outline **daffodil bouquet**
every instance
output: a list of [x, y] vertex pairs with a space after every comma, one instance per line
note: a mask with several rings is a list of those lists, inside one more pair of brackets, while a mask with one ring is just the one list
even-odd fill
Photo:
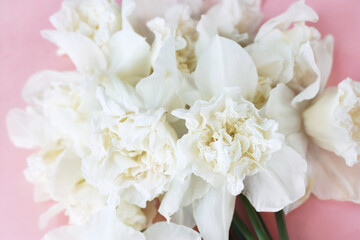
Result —
[[[312, 192], [320, 198], [360, 202], [360, 182], [355, 179], [360, 157], [360, 83], [347, 78], [336, 87], [325, 88], [332, 66], [333, 40], [331, 36], [321, 36], [317, 29], [305, 23], [317, 21], [318, 17], [314, 10], [301, 1], [290, 6], [288, 10], [261, 25], [261, 0], [225, 0], [214, 3], [200, 0], [124, 0], [120, 4], [112, 0], [64, 0], [61, 10], [49, 18], [56, 30], [43, 30], [42, 36], [57, 45], [59, 55], [68, 55], [77, 70], [64, 72], [48, 70], [37, 73], [30, 78], [23, 90], [23, 97], [28, 104], [26, 109], [13, 109], [8, 115], [7, 122], [9, 135], [17, 147], [38, 149], [29, 158], [25, 176], [35, 187], [36, 201], [55, 201], [54, 205], [40, 217], [40, 225], [45, 225], [49, 218], [63, 211], [69, 218], [69, 225], [53, 230], [44, 236], [43, 240], [129, 240], [196, 240], [256, 239], [254, 235], [234, 212], [236, 196], [241, 197], [259, 239], [271, 239], [257, 212], [276, 212], [281, 239], [287, 239], [283, 215], [303, 203]], [[334, 177], [342, 179], [334, 184]]]

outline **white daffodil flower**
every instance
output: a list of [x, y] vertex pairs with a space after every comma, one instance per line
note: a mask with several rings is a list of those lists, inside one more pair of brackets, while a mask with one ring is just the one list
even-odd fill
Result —
[[7, 120], [7, 124], [10, 137], [17, 146], [28, 148], [41, 147], [46, 146], [48, 142], [55, 143], [58, 141], [69, 141], [73, 143], [75, 149], [79, 154], [86, 148], [86, 144], [91, 128], [91, 120], [94, 113], [102, 108], [95, 96], [97, 84], [97, 80], [93, 78], [84, 76], [76, 72], [66, 72], [44, 71], [33, 75], [26, 84], [23, 92], [23, 96], [26, 102], [30, 104], [25, 111], [17, 109], [10, 111]]
[[306, 132], [311, 137], [313, 141], [321, 147], [336, 154], [344, 159], [346, 163], [350, 167], [359, 162], [360, 158], [360, 83], [352, 80], [348, 78], [340, 83], [337, 88], [334, 87], [326, 89], [323, 93], [318, 96], [315, 101], [304, 113], [304, 124]]
[[359, 123], [357, 114], [359, 106], [359, 100], [360, 92], [359, 83], [347, 79], [339, 84], [337, 88], [333, 87], [327, 89], [316, 97], [313, 103], [304, 111], [291, 105], [291, 101], [295, 96], [295, 92], [284, 84], [280, 84], [270, 92], [270, 96], [265, 108], [266, 116], [279, 122], [279, 131], [285, 135], [286, 143], [297, 151], [307, 160], [308, 166], [308, 179], [306, 193], [300, 200], [286, 207], [287, 212], [299, 206], [313, 193], [321, 199], [329, 199], [347, 201], [360, 202], [360, 197], [359, 188], [357, 184], [358, 178], [359, 167], [357, 163], [359, 158], [359, 140], [357, 136], [357, 131]]
[[216, 187], [227, 185], [228, 192], [235, 196], [241, 193], [244, 187], [242, 182], [246, 176], [253, 175], [265, 168], [273, 153], [281, 149], [283, 141], [283, 136], [276, 132], [278, 125], [275, 121], [261, 118], [258, 113], [258, 111], [252, 103], [244, 99], [241, 95], [241, 91], [237, 90], [226, 93], [207, 101], [198, 101], [188, 110], [174, 110], [172, 114], [181, 119], [184, 119], [189, 132], [182, 137], [178, 143], [179, 151], [183, 153], [185, 158], [189, 160], [192, 164], [192, 172], [197, 176], [201, 177], [207, 182]]
[[[189, 162], [192, 173], [212, 186], [203, 196], [192, 196], [194, 201], [193, 208], [195, 221], [201, 233], [205, 239], [222, 239], [227, 236], [227, 228], [231, 222], [236, 195], [244, 193], [258, 211], [276, 211], [297, 200], [305, 193], [306, 161], [295, 151], [288, 147], [283, 145], [283, 136], [276, 132], [278, 126], [276, 122], [259, 116], [258, 111], [252, 103], [241, 97], [241, 91], [237, 90], [213, 98], [209, 101], [198, 101], [188, 110], [173, 110], [174, 115], [185, 120], [189, 132], [178, 141], [178, 161]], [[219, 227], [206, 216], [205, 211], [214, 202], [227, 207], [218, 212], [212, 211], [223, 221], [224, 230]], [[164, 205], [160, 209], [160, 213], [168, 213]], [[178, 196], [181, 195], [181, 190], [178, 190]], [[195, 185], [189, 183], [191, 188]]]
[[77, 32], [91, 39], [100, 47], [106, 44], [114, 33], [120, 30], [122, 25], [121, 16], [121, 7], [113, 0], [66, 0], [62, 2], [61, 10], [50, 17], [50, 21], [56, 29], [66, 32]]
[[95, 186], [103, 193], [115, 199], [119, 196], [129, 202], [144, 208], [147, 201], [150, 201], [162, 194], [168, 189], [170, 182], [176, 171], [176, 164], [174, 156], [174, 151], [177, 138], [176, 133], [166, 121], [165, 111], [161, 109], [155, 112], [152, 111], [144, 113], [127, 113], [123, 115], [115, 115], [105, 118], [100, 121], [96, 136], [97, 140], [92, 146], [92, 150], [90, 156], [83, 161], [83, 174], [89, 183]]
[[123, 1], [122, 8], [114, 1], [102, 0], [83, 0], [71, 1], [69, 0], [64, 2], [61, 10], [51, 17], [51, 21], [57, 30], [46, 30], [42, 31], [42, 36], [54, 43], [59, 47], [61, 52], [68, 55], [74, 64], [81, 73], [90, 74], [101, 72], [107, 70], [116, 75], [121, 79], [134, 85], [143, 77], [146, 77], [150, 72], [150, 47], [145, 38], [136, 33], [133, 29], [128, 20], [135, 7], [134, 1], [128, 0]]
[[[187, 94], [194, 100], [189, 102], [190, 110], [181, 109], [171, 112], [177, 117], [185, 120], [188, 132], [178, 141], [176, 155], [180, 162], [186, 163], [185, 172], [178, 180], [173, 182], [171, 187], [165, 195], [158, 211], [168, 219], [179, 209], [192, 203], [194, 219], [202, 235], [206, 240], [219, 239], [226, 239], [234, 210], [235, 198], [237, 194], [244, 193], [258, 211], [276, 211], [297, 200], [305, 193], [306, 161], [293, 149], [283, 144], [283, 136], [277, 132], [278, 124], [274, 121], [260, 116], [259, 112], [249, 100], [253, 100], [257, 81], [257, 75], [254, 63], [244, 49], [233, 41], [216, 36], [211, 41], [207, 49], [199, 58], [198, 65], [193, 75], [194, 84]], [[209, 219], [204, 211], [215, 202], [220, 206], [214, 213], [216, 218]], [[187, 219], [185, 224], [190, 226], [191, 220]]]
[[319, 19], [314, 10], [309, 7], [302, 1], [292, 4], [287, 11], [269, 20], [261, 26], [257, 34], [253, 43], [246, 47], [256, 66], [259, 77], [259, 84], [257, 88], [256, 98], [254, 102], [256, 106], [261, 107], [265, 105], [271, 90], [279, 83], [285, 83], [294, 91], [296, 95], [291, 102], [294, 106], [298, 105], [304, 101], [312, 99], [324, 88], [330, 74], [332, 63], [333, 39], [331, 36], [327, 36], [322, 40], [320, 34], [315, 28], [306, 26], [305, 21], [315, 22]]
[[157, 110], [149, 110], [144, 103], [153, 104], [149, 102], [143, 101], [141, 97], [132, 86], [122, 83], [114, 77], [111, 85], [105, 83], [105, 88], [99, 87], [96, 95], [102, 106], [103, 110], [94, 120], [94, 130], [95, 134], [90, 142], [90, 155], [83, 160], [83, 174], [87, 181], [98, 188], [103, 194], [108, 195], [110, 204], [116, 206], [120, 198], [144, 208], [147, 202], [152, 200], [162, 194], [168, 189], [177, 169], [174, 153], [177, 137], [174, 130], [167, 121], [166, 110], [160, 106]]
[[81, 156], [86, 150], [86, 144], [91, 128], [90, 120], [93, 112], [100, 109], [100, 105], [94, 95], [96, 86], [92, 81], [76, 72], [67, 72], [43, 71], [31, 77], [24, 88], [23, 96], [29, 105], [25, 110], [15, 109], [10, 112], [7, 119], [8, 132], [15, 145], [26, 148], [34, 148], [41, 147], [41, 151], [28, 157], [28, 168], [25, 172], [26, 179], [35, 185], [35, 201], [55, 200], [57, 204], [41, 216], [40, 225], [44, 226], [50, 217], [64, 210], [66, 215], [69, 215], [70, 223], [77, 224], [84, 223], [95, 212], [102, 208], [106, 202], [106, 198], [84, 180], [81, 171]]
[[96, 240], [100, 239], [113, 240], [187, 240], [201, 240], [201, 236], [195, 231], [189, 228], [171, 223], [161, 222], [155, 223], [143, 232], [137, 231], [132, 228], [125, 225], [119, 218], [119, 216], [113, 208], [106, 208], [96, 214], [85, 224], [81, 226], [64, 226], [56, 229], [46, 234], [43, 238], [43, 240]]

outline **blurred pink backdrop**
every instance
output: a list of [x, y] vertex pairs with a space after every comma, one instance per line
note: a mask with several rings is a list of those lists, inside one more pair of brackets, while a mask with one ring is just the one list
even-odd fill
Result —
[[[0, 0], [0, 7], [0, 239], [9, 240], [34, 240], [39, 239], [49, 230], [66, 223], [66, 219], [63, 215], [53, 219], [47, 229], [38, 229], [38, 216], [49, 207], [51, 203], [34, 203], [32, 185], [26, 182], [22, 172], [26, 167], [26, 157], [31, 152], [15, 148], [8, 139], [5, 123], [6, 114], [12, 107], [24, 107], [24, 103], [21, 97], [21, 91], [25, 82], [31, 74], [43, 69], [70, 70], [74, 68], [71, 62], [65, 57], [57, 57], [55, 53], [55, 46], [41, 38], [40, 29], [52, 28], [48, 20], [49, 16], [60, 8], [61, 0]], [[320, 19], [315, 25], [323, 35], [332, 34], [335, 38], [335, 46], [334, 65], [329, 84], [334, 85], [348, 76], [360, 82], [360, 0], [308, 0], [307, 4], [313, 7], [319, 15]], [[324, 239], [331, 240], [340, 239], [345, 240], [360, 239], [360, 205], [352, 203], [319, 200], [312, 196], [305, 204], [292, 212], [286, 217], [290, 238], [294, 240], [313, 239], [319, 240]], [[263, 0], [264, 20], [283, 12], [294, 0], [290, 0]], [[269, 225], [274, 236], [276, 236], [276, 226], [272, 214], [264, 214], [265, 220]]]

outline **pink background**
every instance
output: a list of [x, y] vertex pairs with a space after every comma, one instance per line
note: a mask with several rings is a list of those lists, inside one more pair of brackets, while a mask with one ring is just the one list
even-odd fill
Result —
[[[44, 230], [40, 230], [37, 225], [39, 215], [52, 204], [46, 203], [36, 204], [33, 200], [32, 186], [25, 179], [22, 173], [26, 166], [26, 156], [31, 152], [15, 148], [8, 139], [5, 123], [5, 117], [10, 108], [17, 107], [25, 107], [21, 97], [21, 90], [28, 77], [37, 71], [45, 69], [70, 70], [74, 68], [67, 58], [55, 56], [55, 46], [40, 37], [40, 29], [51, 28], [48, 17], [60, 8], [61, 0], [0, 0], [0, 157], [0, 239], [13, 240], [31, 240], [40, 239], [46, 231], [64, 223], [66, 219], [62, 216], [53, 219], [49, 227]], [[333, 85], [348, 76], [360, 82], [360, 0], [310, 0], [306, 2], [318, 12], [320, 19], [315, 25], [323, 34], [332, 34], [335, 38], [335, 55], [333, 71], [331, 77], [330, 84]], [[322, 201], [312, 197], [305, 204], [289, 214], [286, 218], [291, 239], [340, 239], [344, 240], [360, 239], [360, 206], [352, 203], [329, 201]], [[266, 19], [282, 12], [294, 1], [290, 0], [264, 0], [263, 7]], [[268, 222], [272, 232], [276, 237], [276, 227], [272, 214], [264, 214], [266, 222]]]

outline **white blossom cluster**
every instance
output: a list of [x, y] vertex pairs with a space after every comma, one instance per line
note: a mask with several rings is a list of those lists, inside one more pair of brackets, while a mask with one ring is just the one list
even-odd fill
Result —
[[[27, 103], [26, 109], [12, 109], [7, 118], [9, 136], [17, 147], [38, 149], [28, 160], [27, 179], [34, 184], [36, 201], [54, 200], [56, 204], [40, 217], [40, 224], [45, 225], [48, 219], [63, 211], [69, 216], [69, 225], [61, 227], [47, 234], [43, 240], [151, 239], [212, 240], [227, 239], [237, 194], [244, 194], [258, 211], [290, 210], [302, 203], [312, 191], [320, 197], [360, 202], [360, 186], [355, 180], [360, 158], [360, 83], [346, 79], [336, 88], [324, 89], [332, 67], [333, 40], [331, 36], [322, 37], [318, 31], [305, 23], [317, 21], [318, 15], [302, 1], [295, 3], [286, 11], [261, 25], [261, 0], [225, 0], [215, 3], [203, 0], [123, 0], [121, 5], [112, 0], [64, 0], [61, 10], [49, 18], [56, 30], [44, 30], [41, 35], [58, 46], [58, 53], [69, 57], [77, 69], [69, 72], [43, 71], [32, 76], [23, 90], [23, 97]], [[163, 215], [166, 221], [154, 223], [155, 216]], [[200, 232], [192, 230], [195, 224]]]

